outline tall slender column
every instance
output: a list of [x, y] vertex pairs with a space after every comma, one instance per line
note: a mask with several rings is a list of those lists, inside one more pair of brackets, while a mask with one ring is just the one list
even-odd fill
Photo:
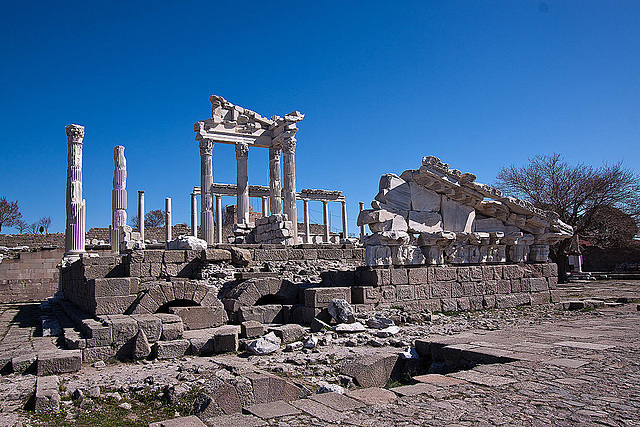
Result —
[[283, 210], [293, 225], [293, 232], [294, 244], [298, 244], [297, 214], [296, 201], [296, 187], [295, 164], [295, 157], [296, 139], [292, 137], [288, 137], [283, 140], [284, 186], [283, 205]]
[[309, 212], [309, 199], [304, 198], [306, 199], [303, 199], [304, 219], [304, 226], [305, 230], [304, 243], [309, 243], [311, 242], [310, 235]]
[[347, 239], [348, 238], [347, 229], [347, 218], [346, 201], [341, 201], [342, 209], [342, 225], [343, 239]]
[[323, 218], [324, 232], [324, 236], [323, 240], [325, 243], [329, 243], [329, 233], [328, 212], [328, 203], [327, 199], [322, 201], [323, 205]]
[[237, 224], [249, 224], [249, 193], [248, 178], [247, 163], [249, 147], [247, 143], [237, 143], [235, 146], [236, 151], [237, 171]]
[[[364, 240], [365, 230], [364, 225], [363, 223], [360, 227], [360, 242], [363, 242]], [[364, 209], [364, 202], [359, 202], [359, 210], [361, 213]]]
[[214, 143], [211, 139], [202, 139], [199, 144], [201, 159], [201, 238], [209, 244], [214, 243], [213, 203], [211, 192], [211, 187], [213, 183], [212, 154]]
[[144, 191], [138, 190], [138, 216], [139, 228], [140, 238], [144, 243], [145, 237], [145, 224], [144, 217], [145, 213], [144, 200]]
[[71, 124], [66, 126], [66, 133], [68, 141], [68, 159], [67, 178], [66, 203], [65, 255], [71, 255], [85, 253], [85, 201], [82, 197], [82, 152], [84, 132], [84, 127], [76, 124]]
[[266, 196], [262, 196], [261, 198], [262, 204], [262, 216], [265, 217], [269, 216], [267, 210], [267, 203], [268, 199]]
[[222, 219], [222, 209], [221, 196], [219, 195], [215, 195], [216, 203], [216, 243], [222, 243], [222, 230], [223, 226]]
[[165, 198], [165, 242], [169, 242], [172, 238], [172, 225], [171, 220], [172, 222], [171, 213], [171, 198]]
[[190, 193], [191, 199], [191, 232], [192, 236], [197, 237], [197, 197], [195, 193]]
[[269, 148], [269, 165], [270, 187], [270, 210], [271, 214], [282, 214], [281, 191], [281, 165], [280, 161], [281, 153], [281, 146], [275, 145]]
[[120, 247], [123, 237], [123, 228], [126, 224], [127, 216], [126, 212], [127, 204], [126, 181], [127, 172], [126, 171], [126, 159], [124, 155], [124, 151], [125, 147], [117, 145], [114, 149], [114, 171], [112, 197], [112, 224], [111, 247], [113, 253], [120, 254]]

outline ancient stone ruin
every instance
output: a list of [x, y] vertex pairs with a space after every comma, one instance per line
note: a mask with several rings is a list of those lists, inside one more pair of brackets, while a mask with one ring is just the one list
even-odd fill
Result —
[[407, 170], [399, 176], [389, 173], [381, 177], [379, 191], [371, 205], [373, 209], [360, 211], [358, 225], [368, 225], [372, 233], [363, 240], [366, 247], [366, 262], [367, 266], [439, 265], [490, 264], [536, 262], [547, 262], [550, 245], [573, 236], [572, 227], [562, 222], [555, 212], [542, 210], [523, 200], [505, 196], [497, 188], [475, 182], [475, 175], [450, 168], [436, 157], [428, 156], [423, 158], [421, 167], [416, 170]]

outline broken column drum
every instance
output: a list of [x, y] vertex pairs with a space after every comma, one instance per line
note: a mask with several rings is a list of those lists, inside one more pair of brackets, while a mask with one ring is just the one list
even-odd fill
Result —
[[127, 216], [126, 212], [127, 204], [126, 179], [127, 174], [126, 169], [126, 159], [124, 155], [124, 146], [116, 146], [114, 149], [114, 171], [112, 197], [112, 209], [111, 248], [114, 253], [120, 253], [120, 248], [123, 238], [123, 227], [126, 226]]
[[84, 133], [84, 127], [76, 124], [71, 124], [66, 126], [66, 133], [68, 141], [68, 158], [67, 179], [66, 202], [65, 255], [73, 255], [85, 252], [85, 201], [82, 197], [82, 152]]
[[213, 201], [210, 189], [213, 182], [212, 169], [212, 153], [214, 142], [210, 139], [201, 139], [199, 144], [201, 159], [201, 238], [209, 244], [214, 243]]

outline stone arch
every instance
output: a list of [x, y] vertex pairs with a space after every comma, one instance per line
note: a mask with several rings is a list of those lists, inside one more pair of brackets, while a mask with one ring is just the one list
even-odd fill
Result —
[[225, 309], [230, 312], [236, 312], [241, 306], [254, 306], [262, 300], [269, 299], [270, 296], [279, 301], [279, 304], [297, 304], [299, 300], [299, 290], [298, 286], [286, 280], [278, 278], [254, 278], [242, 282], [229, 291], [223, 300]]
[[174, 301], [187, 301], [199, 306], [205, 306], [215, 308], [222, 308], [222, 303], [218, 297], [218, 292], [217, 288], [208, 286], [202, 282], [185, 280], [183, 281], [158, 281], [149, 283], [146, 289], [140, 292], [137, 299], [128, 310], [129, 314], [141, 314], [156, 313], [160, 307], [167, 305]]

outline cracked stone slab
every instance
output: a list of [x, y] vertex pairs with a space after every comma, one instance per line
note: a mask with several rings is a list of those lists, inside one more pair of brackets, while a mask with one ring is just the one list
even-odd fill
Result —
[[550, 364], [562, 367], [573, 368], [578, 368], [585, 365], [590, 362], [585, 360], [580, 359], [560, 358], [556, 358], [542, 362], [543, 363]]
[[308, 399], [301, 399], [290, 402], [292, 405], [312, 416], [331, 423], [340, 423], [347, 416], [339, 412], [314, 400]]
[[596, 350], [604, 350], [616, 347], [613, 345], [608, 345], [591, 343], [587, 342], [575, 341], [560, 341], [554, 343], [554, 345], [561, 346], [583, 349]]
[[277, 401], [273, 402], [257, 404], [252, 405], [246, 408], [247, 411], [256, 416], [263, 419], [268, 419], [280, 417], [282, 416], [297, 415], [301, 413], [297, 408], [283, 401]]
[[463, 384], [466, 384], [467, 382], [461, 379], [455, 378], [454, 377], [437, 374], [427, 374], [413, 377], [414, 380], [424, 383], [430, 384], [436, 386], [444, 387]]
[[396, 400], [397, 398], [395, 394], [389, 390], [381, 388], [376, 387], [372, 387], [363, 389], [351, 390], [347, 392], [347, 396], [358, 400], [368, 405], [384, 404], [392, 402]]
[[393, 388], [390, 390], [401, 396], [415, 396], [421, 394], [426, 394], [431, 395], [438, 390], [436, 387], [430, 384], [422, 383], [418, 383], [418, 384], [402, 386]]
[[467, 371], [461, 371], [450, 375], [456, 378], [464, 380], [475, 384], [487, 386], [492, 387], [496, 387], [514, 383], [517, 381], [511, 378], [498, 376], [475, 371], [473, 370], [469, 370]]
[[238, 426], [247, 427], [258, 427], [268, 425], [265, 421], [252, 415], [238, 414], [233, 414], [231, 415], [224, 415], [215, 417], [207, 418], [206, 421], [207, 425], [215, 427], [234, 427]]
[[171, 419], [153, 423], [150, 424], [149, 427], [206, 427], [206, 424], [201, 421], [197, 416], [191, 415], [193, 416], [181, 417]]
[[328, 393], [317, 394], [310, 397], [310, 398], [327, 406], [333, 409], [340, 411], [347, 411], [357, 409], [365, 406], [365, 404], [355, 399], [346, 396], [339, 393], [332, 392]]

